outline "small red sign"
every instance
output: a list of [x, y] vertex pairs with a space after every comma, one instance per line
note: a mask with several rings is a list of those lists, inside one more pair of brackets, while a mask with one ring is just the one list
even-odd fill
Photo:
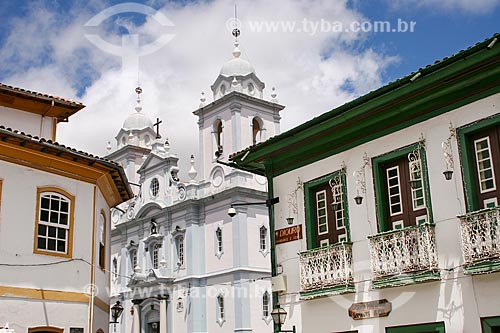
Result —
[[296, 240], [302, 239], [302, 225], [295, 225], [297, 226], [293, 226], [277, 230], [275, 230], [275, 243], [278, 244], [284, 243]]

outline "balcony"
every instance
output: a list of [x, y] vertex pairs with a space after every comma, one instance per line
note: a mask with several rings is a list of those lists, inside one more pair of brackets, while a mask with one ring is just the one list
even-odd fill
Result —
[[500, 217], [500, 206], [495, 208], [485, 209], [467, 214], [459, 217], [460, 221], [461, 236], [462, 242], [462, 249], [466, 273], [477, 274], [500, 270], [500, 229], [499, 225]]
[[419, 226], [408, 227], [401, 230], [395, 230], [374, 235], [369, 237], [371, 257], [372, 276], [373, 280], [372, 283], [374, 288], [379, 288], [404, 285], [440, 279], [438, 265], [435, 238], [434, 224], [425, 223]]
[[352, 244], [345, 242], [329, 246], [306, 251], [299, 253], [300, 271], [300, 285], [301, 289], [300, 294], [301, 299], [309, 299], [324, 296], [345, 293], [354, 291], [352, 268]]

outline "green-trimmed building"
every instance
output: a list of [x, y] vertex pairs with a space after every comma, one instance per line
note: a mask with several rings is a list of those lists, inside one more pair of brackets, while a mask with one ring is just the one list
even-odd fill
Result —
[[500, 332], [500, 42], [498, 33], [485, 41], [426, 67], [266, 141], [231, 155], [231, 161], [238, 168], [268, 177], [269, 197], [280, 197], [280, 202], [271, 208], [273, 276], [286, 276], [286, 288], [280, 277], [275, 279], [274, 307], [278, 304], [287, 311], [288, 317], [282, 329], [291, 329], [294, 324], [299, 332]]

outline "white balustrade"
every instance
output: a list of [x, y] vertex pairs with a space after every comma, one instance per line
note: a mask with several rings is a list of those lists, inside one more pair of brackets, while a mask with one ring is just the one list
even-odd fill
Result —
[[347, 286], [352, 283], [353, 279], [352, 272], [352, 244], [348, 243], [341, 243], [299, 253], [300, 267], [300, 274], [301, 292], [317, 290], [343, 285]]
[[437, 255], [435, 241], [434, 225], [426, 223], [419, 226], [408, 227], [401, 230], [395, 230], [374, 235], [369, 237], [370, 245], [372, 271], [374, 280], [397, 275], [426, 271], [437, 269]]
[[465, 264], [468, 265], [489, 259], [500, 258], [500, 229], [499, 225], [500, 219], [500, 208], [485, 209], [467, 214], [459, 217], [461, 230], [462, 248]]

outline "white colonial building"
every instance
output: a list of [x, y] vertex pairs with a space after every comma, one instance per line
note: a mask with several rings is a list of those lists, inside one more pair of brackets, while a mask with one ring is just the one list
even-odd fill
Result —
[[500, 80], [500, 47], [498, 34], [481, 43], [428, 66], [258, 145], [232, 155], [231, 159], [239, 168], [268, 177], [270, 194], [284, 200], [272, 208], [271, 229], [277, 244], [273, 256], [279, 278], [286, 276], [287, 285], [276, 285], [279, 304], [289, 315], [282, 329], [291, 329], [294, 324], [298, 333], [357, 332], [361, 333], [500, 332]]
[[66, 120], [85, 106], [73, 101], [0, 84], [0, 327], [5, 328], [1, 332], [20, 333], [48, 332], [53, 333], [103, 333], [108, 331], [110, 316], [109, 292], [110, 208], [132, 198], [132, 193], [122, 168], [116, 163], [55, 143], [57, 124]]
[[[157, 125], [144, 112], [140, 104], [140, 88], [138, 88], [138, 103], [131, 115], [126, 118], [116, 137], [117, 149], [107, 156], [122, 165], [134, 187], [135, 197], [112, 211], [112, 298], [124, 303], [125, 309], [116, 327], [118, 333], [267, 332], [272, 330], [271, 316], [270, 249], [268, 208], [265, 204], [255, 205], [240, 204], [266, 202], [266, 178], [235, 169], [218, 161], [226, 161], [230, 153], [262, 141], [279, 133], [280, 112], [284, 107], [278, 104], [273, 93], [271, 102], [263, 99], [264, 84], [257, 76], [251, 64], [240, 57], [240, 51], [236, 41], [232, 59], [225, 63], [211, 89], [214, 101], [208, 104], [203, 96], [199, 109], [193, 112], [198, 119], [199, 135], [199, 155], [192, 157], [188, 180], [179, 179], [180, 170], [174, 146], [160, 137]], [[228, 216], [228, 210], [232, 204], [237, 204], [234, 216]]]

